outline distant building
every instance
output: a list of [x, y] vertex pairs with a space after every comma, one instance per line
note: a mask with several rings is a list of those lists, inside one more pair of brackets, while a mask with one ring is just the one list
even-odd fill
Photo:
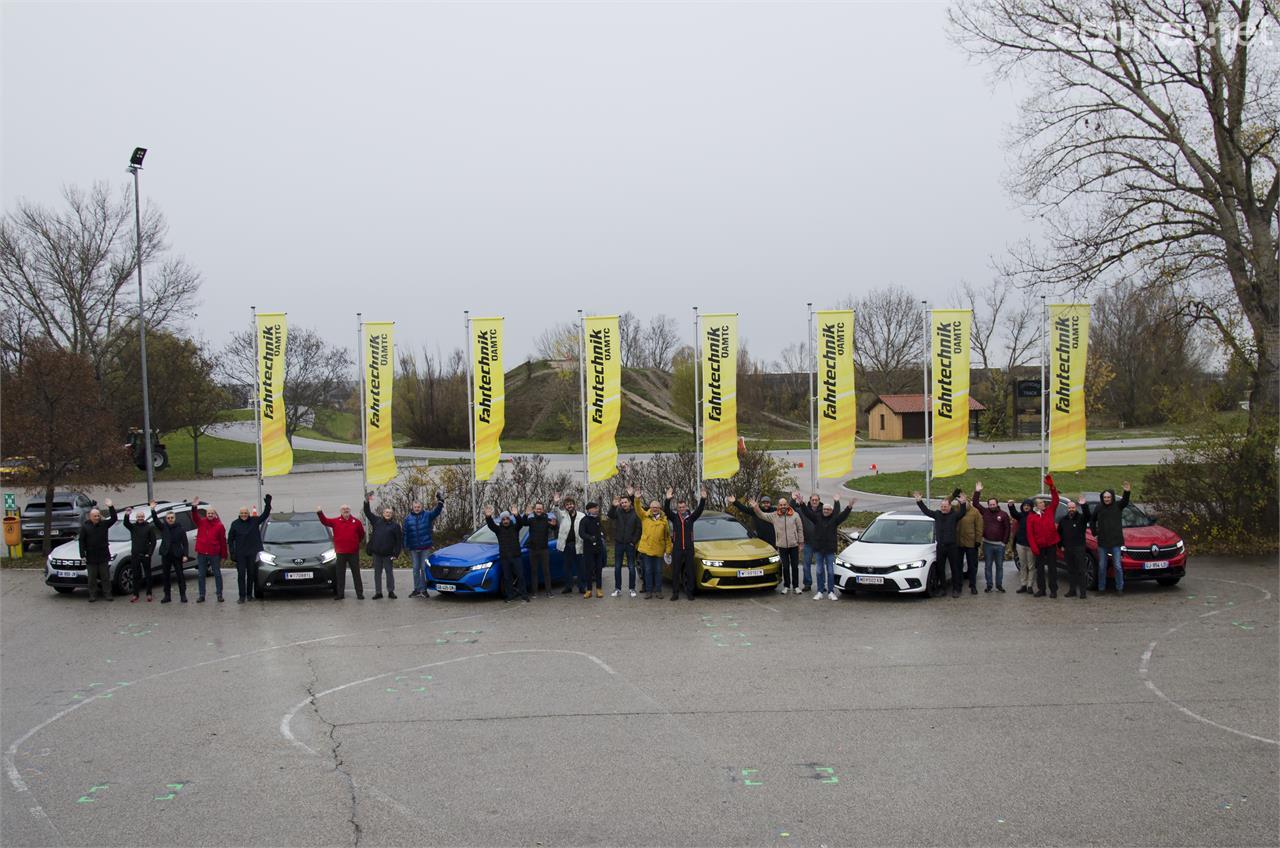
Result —
[[[877, 396], [868, 411], [867, 437], [871, 440], [891, 441], [925, 438], [925, 413], [927, 406], [926, 396], [922, 394], [887, 394]], [[970, 397], [969, 402], [971, 435], [978, 436], [978, 417], [975, 413], [985, 410], [984, 405]]]

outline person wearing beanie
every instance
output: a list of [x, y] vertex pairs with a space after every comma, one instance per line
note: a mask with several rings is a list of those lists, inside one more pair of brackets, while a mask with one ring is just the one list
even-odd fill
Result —
[[501, 512], [496, 523], [494, 519], [494, 507], [490, 505], [484, 508], [485, 523], [497, 539], [499, 550], [499, 560], [506, 603], [519, 598], [529, 603], [530, 598], [523, 585], [523, 574], [520, 538], [520, 529], [524, 523], [514, 505], [508, 510]]

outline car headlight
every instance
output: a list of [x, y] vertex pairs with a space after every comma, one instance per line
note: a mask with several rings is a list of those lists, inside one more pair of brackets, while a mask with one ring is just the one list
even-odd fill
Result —
[[1175, 546], [1178, 551], [1183, 551], [1185, 548], [1185, 544], [1183, 540], [1179, 539]]
[[905, 570], [924, 567], [927, 563], [922, 560], [920, 561], [915, 561], [896, 565], [896, 570]]
[[332, 548], [325, 551], [321, 556], [321, 562], [327, 564], [336, 561], [336, 551]]
[[270, 565], [274, 565], [276, 561], [276, 557], [275, 555], [265, 551], [260, 551], [257, 556], [258, 562]]
[[490, 561], [471, 566], [469, 570], [471, 572], [487, 570], [492, 566], [492, 562]]
[[769, 563], [776, 563], [780, 562], [780, 555], [772, 555], [768, 560]]
[[703, 559], [702, 561], [705, 566], [714, 567], [724, 567], [724, 561], [719, 560], [715, 560]]

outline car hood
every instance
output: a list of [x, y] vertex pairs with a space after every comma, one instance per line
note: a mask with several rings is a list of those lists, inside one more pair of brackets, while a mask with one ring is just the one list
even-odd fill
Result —
[[442, 548], [430, 556], [430, 562], [435, 565], [446, 566], [469, 566], [496, 560], [498, 556], [498, 548], [497, 544], [462, 542]]
[[739, 560], [753, 560], [772, 556], [778, 553], [774, 547], [759, 539], [742, 539], [736, 540], [695, 541], [695, 554], [701, 558], [726, 561]]
[[881, 567], [922, 560], [928, 561], [934, 558], [936, 547], [931, 544], [883, 544], [855, 541], [840, 553], [839, 558], [846, 562], [857, 565], [876, 567]]
[[[76, 540], [67, 542], [54, 548], [50, 553], [49, 557], [60, 559], [80, 559], [79, 542]], [[112, 541], [108, 543], [112, 559], [129, 553], [131, 545], [130, 541]]]
[[1127, 528], [1123, 530], [1124, 543], [1126, 547], [1134, 547], [1139, 548], [1148, 547], [1154, 544], [1164, 546], [1174, 545], [1180, 540], [1180, 536], [1168, 528], [1158, 525], [1150, 525], [1152, 526]]
[[323, 542], [284, 543], [265, 543], [263, 550], [281, 559], [288, 559], [318, 557], [333, 548], [333, 543], [327, 540]]

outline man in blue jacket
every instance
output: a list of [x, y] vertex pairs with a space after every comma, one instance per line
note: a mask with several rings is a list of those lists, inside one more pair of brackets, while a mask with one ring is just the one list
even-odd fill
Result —
[[414, 501], [403, 525], [403, 545], [411, 555], [414, 589], [410, 596], [428, 598], [430, 583], [427, 571], [427, 563], [429, 555], [433, 550], [433, 524], [442, 512], [444, 505], [441, 493], [436, 491], [436, 506], [427, 512], [420, 501]]

